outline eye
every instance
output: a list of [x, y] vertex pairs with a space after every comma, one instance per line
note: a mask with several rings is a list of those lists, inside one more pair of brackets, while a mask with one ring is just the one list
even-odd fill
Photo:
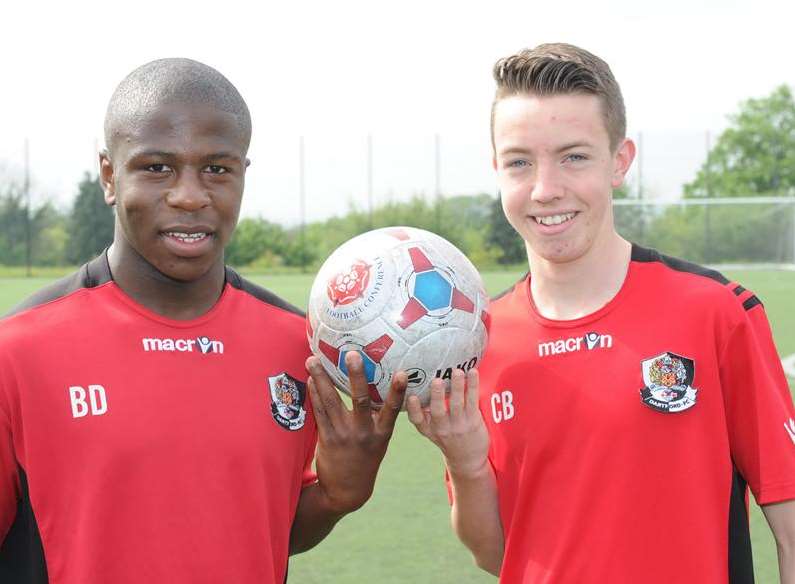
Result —
[[518, 159], [516, 160], [508, 161], [507, 165], [505, 165], [509, 168], [522, 168], [528, 166], [529, 166], [529, 162], [523, 159]]
[[211, 174], [225, 174], [229, 172], [229, 169], [223, 166], [217, 165], [209, 165], [204, 169]]
[[156, 164], [151, 164], [146, 167], [147, 171], [155, 173], [164, 173], [169, 172], [172, 170], [170, 166], [165, 164], [159, 163], [154, 163]]
[[587, 160], [587, 156], [577, 153], [573, 153], [566, 156], [565, 161], [576, 162]]

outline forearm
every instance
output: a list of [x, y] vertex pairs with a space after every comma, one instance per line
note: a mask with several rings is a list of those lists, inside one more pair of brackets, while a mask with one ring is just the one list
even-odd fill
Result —
[[762, 506], [763, 511], [773, 533], [777, 546], [781, 584], [795, 584], [795, 500], [791, 500]]
[[795, 584], [795, 548], [777, 545], [780, 576], [780, 580], [781, 584]]
[[309, 550], [322, 541], [332, 530], [335, 525], [345, 514], [335, 511], [330, 508], [319, 483], [315, 483], [306, 487], [302, 490], [292, 527], [290, 535], [289, 551], [290, 555], [298, 554]]
[[471, 551], [478, 566], [491, 574], [499, 575], [504, 551], [504, 537], [499, 512], [496, 478], [490, 465], [486, 462], [484, 466], [476, 472], [465, 476], [450, 473], [454, 501], [451, 514], [453, 528], [459, 538]]

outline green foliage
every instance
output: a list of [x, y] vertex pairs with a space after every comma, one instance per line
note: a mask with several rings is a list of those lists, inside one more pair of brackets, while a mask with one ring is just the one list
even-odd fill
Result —
[[792, 262], [792, 207], [785, 213], [780, 205], [761, 204], [756, 205], [706, 206], [675, 206], [656, 212], [649, 224], [642, 243], [661, 250], [665, 253], [700, 263]]
[[526, 260], [526, 252], [523, 240], [506, 219], [503, 211], [500, 196], [492, 200], [489, 207], [488, 228], [486, 243], [498, 252], [498, 264], [517, 264]]
[[111, 208], [104, 202], [104, 194], [97, 176], [92, 176], [86, 172], [78, 187], [78, 193], [73, 205], [69, 220], [69, 235], [66, 247], [66, 258], [69, 263], [81, 264], [96, 256], [112, 243], [114, 231], [114, 214]]
[[47, 201], [31, 210], [29, 227], [27, 217], [27, 204], [21, 187], [15, 183], [9, 183], [0, 194], [0, 263], [10, 266], [21, 266], [27, 264], [28, 226], [30, 230], [30, 259], [32, 265], [48, 266], [62, 264], [65, 239], [64, 217]]
[[613, 190], [612, 197], [614, 200], [621, 199], [628, 199], [631, 195], [629, 187], [626, 183], [622, 183], [619, 187]]
[[731, 196], [751, 196], [763, 194], [795, 195], [795, 103], [792, 92], [788, 86], [782, 84], [767, 97], [746, 100], [741, 106], [738, 113], [730, 116], [731, 125], [719, 137], [693, 182], [685, 186], [685, 197]]
[[[432, 201], [416, 196], [405, 202], [389, 202], [373, 210], [371, 214], [352, 205], [346, 215], [307, 225], [305, 232], [306, 250], [307, 256], [311, 256], [310, 262], [313, 266], [321, 262], [341, 244], [351, 238], [371, 229], [392, 226], [408, 226], [432, 231], [449, 240], [472, 259], [492, 266], [498, 255], [488, 248], [487, 239], [491, 197], [484, 194], [475, 196], [454, 196]], [[290, 260], [285, 258], [285, 265], [299, 265]]]
[[0, 256], [6, 265], [24, 265], [26, 261], [27, 237], [26, 231], [27, 213], [26, 205], [21, 188], [15, 184], [9, 184], [0, 196]]
[[260, 218], [245, 218], [240, 221], [232, 238], [225, 251], [225, 258], [227, 263], [234, 266], [243, 266], [251, 264], [266, 254], [280, 256], [284, 250], [284, 230], [281, 226]]
[[32, 243], [32, 264], [39, 266], [54, 266], [65, 265], [65, 252], [69, 236], [67, 230], [67, 218], [53, 206], [51, 202], [46, 202], [34, 211], [32, 221], [33, 232]]

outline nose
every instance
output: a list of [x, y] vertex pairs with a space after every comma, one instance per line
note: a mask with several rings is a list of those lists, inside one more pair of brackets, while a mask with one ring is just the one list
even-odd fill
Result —
[[554, 164], [538, 164], [536, 170], [534, 183], [531, 188], [531, 200], [540, 203], [548, 203], [562, 197], [563, 188], [559, 179], [559, 173]]
[[200, 171], [187, 170], [180, 173], [172, 187], [166, 194], [166, 201], [168, 205], [174, 207], [187, 211], [196, 211], [209, 205], [211, 201], [211, 194], [202, 180]]

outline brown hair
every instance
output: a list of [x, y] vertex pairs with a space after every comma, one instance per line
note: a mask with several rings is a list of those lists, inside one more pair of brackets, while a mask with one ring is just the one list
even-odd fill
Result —
[[541, 44], [533, 49], [525, 49], [513, 55], [499, 59], [494, 65], [493, 74], [497, 87], [491, 111], [491, 138], [494, 147], [494, 121], [496, 106], [499, 100], [514, 95], [527, 94], [541, 96], [576, 94], [596, 95], [600, 98], [611, 150], [615, 151], [619, 143], [626, 136], [626, 119], [625, 108], [620, 88], [606, 62], [586, 50], [565, 43]]

